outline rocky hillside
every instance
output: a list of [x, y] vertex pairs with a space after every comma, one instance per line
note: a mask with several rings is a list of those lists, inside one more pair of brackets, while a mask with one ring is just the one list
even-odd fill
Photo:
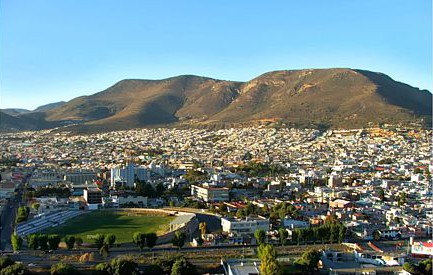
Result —
[[[40, 113], [36, 120], [33, 116], [34, 128], [52, 127], [60, 125], [77, 124], [69, 127], [75, 131], [102, 131], [143, 127], [167, 126], [190, 127], [232, 126], [266, 122], [277, 122], [292, 126], [307, 127], [318, 127], [349, 128], [367, 126], [372, 123], [406, 123], [422, 121], [426, 126], [431, 122], [432, 94], [425, 90], [421, 90], [393, 80], [385, 74], [359, 70], [345, 69], [311, 69], [307, 70], [278, 71], [266, 73], [248, 82], [234, 82], [189, 75], [180, 76], [161, 80], [123, 80], [103, 91], [90, 96], [80, 97]], [[15, 117], [25, 120], [25, 113]]]

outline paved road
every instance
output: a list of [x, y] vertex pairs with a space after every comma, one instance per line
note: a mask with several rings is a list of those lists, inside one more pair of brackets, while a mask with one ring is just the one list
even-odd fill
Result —
[[10, 242], [10, 237], [14, 230], [15, 224], [15, 219], [17, 211], [19, 204], [15, 199], [13, 199], [7, 205], [5, 210], [2, 215], [1, 220], [2, 227], [1, 232], [0, 239], [1, 237], [1, 244], [0, 248], [3, 252], [3, 250], [8, 250], [6, 251], [12, 250], [12, 248]]
[[20, 184], [16, 197], [10, 200], [5, 210], [2, 214], [1, 219], [1, 223], [2, 227], [0, 235], [1, 242], [0, 243], [0, 250], [5, 251], [12, 251], [12, 245], [11, 247], [10, 237], [13, 232], [15, 227], [15, 223], [18, 207], [21, 205], [25, 205], [26, 201], [23, 190], [22, 189], [24, 184]]

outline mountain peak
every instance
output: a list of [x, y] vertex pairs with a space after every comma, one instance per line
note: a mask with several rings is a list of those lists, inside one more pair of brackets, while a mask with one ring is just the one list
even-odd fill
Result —
[[99, 131], [160, 126], [200, 127], [242, 125], [266, 121], [279, 121], [286, 125], [302, 127], [313, 127], [319, 125], [335, 128], [365, 127], [372, 124], [385, 123], [407, 123], [423, 121], [426, 126], [431, 120], [431, 103], [432, 95], [427, 91], [422, 91], [406, 84], [395, 81], [385, 74], [348, 68], [333, 68], [327, 69], [284, 70], [267, 72], [247, 82], [228, 81], [193, 75], [183, 75], [157, 80], [126, 79], [118, 82], [104, 91], [89, 96], [76, 98], [55, 108], [44, 111], [41, 117], [41, 125], [66, 125], [72, 123], [77, 124], [74, 129], [95, 130]]

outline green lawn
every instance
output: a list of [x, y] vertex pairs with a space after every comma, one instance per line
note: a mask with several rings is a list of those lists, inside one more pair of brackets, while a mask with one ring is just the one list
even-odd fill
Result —
[[116, 235], [116, 243], [131, 242], [133, 233], [136, 232], [155, 232], [159, 235], [163, 234], [168, 228], [170, 222], [175, 218], [168, 216], [151, 216], [141, 215], [125, 212], [97, 211], [93, 212], [87, 213], [72, 219], [60, 226], [51, 228], [44, 231], [41, 233], [52, 234], [69, 235], [80, 236], [84, 242], [93, 242], [88, 239], [88, 235], [94, 235], [99, 233], [106, 234], [110, 233]]

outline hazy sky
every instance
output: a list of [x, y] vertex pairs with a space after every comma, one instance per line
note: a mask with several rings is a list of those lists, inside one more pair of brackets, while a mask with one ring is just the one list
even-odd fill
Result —
[[28, 0], [0, 0], [0, 108], [22, 108], [33, 109], [40, 105], [98, 92], [125, 78], [159, 79], [182, 74], [193, 74], [222, 79], [246, 81], [268, 71], [286, 69], [344, 67], [364, 69], [386, 73], [395, 79], [420, 88], [432, 90], [432, 0], [304, 0], [259, 1], [245, 0], [192, 1], [136, 0]]

